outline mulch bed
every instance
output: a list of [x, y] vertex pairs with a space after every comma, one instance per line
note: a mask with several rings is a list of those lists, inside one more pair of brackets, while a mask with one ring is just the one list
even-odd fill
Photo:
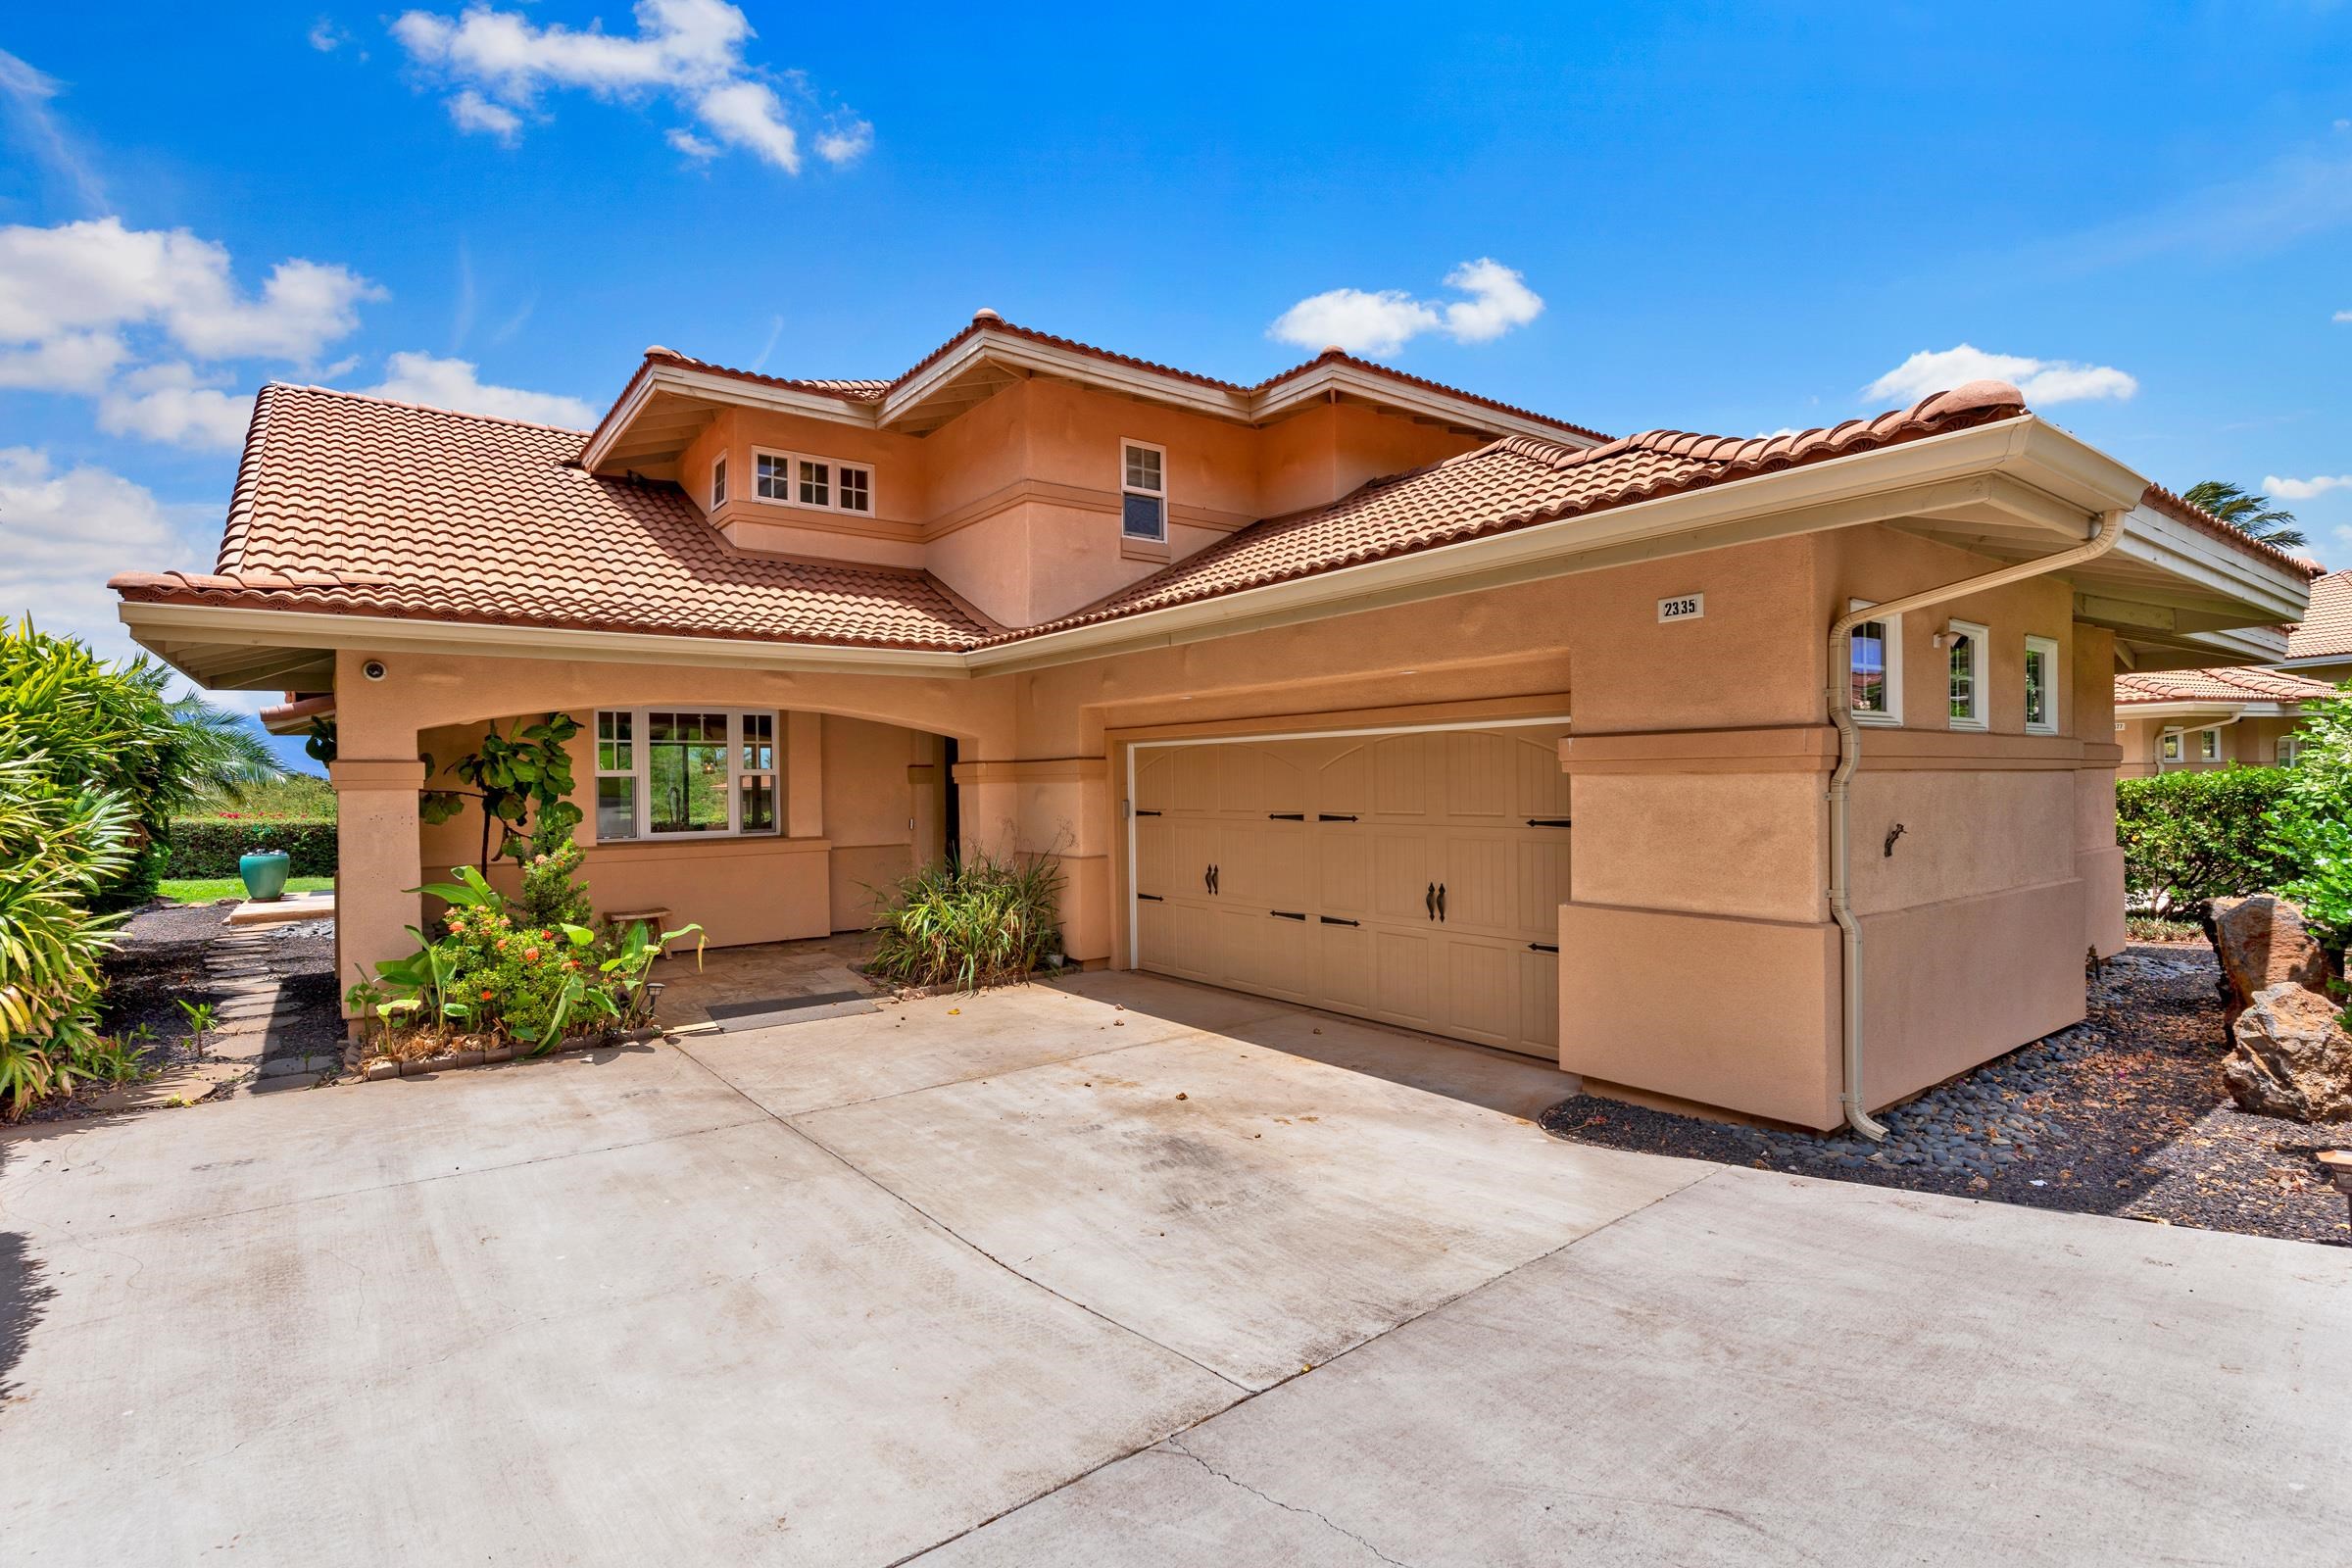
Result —
[[1543, 1113], [1545, 1131], [1570, 1141], [2051, 1208], [2351, 1247], [2346, 1199], [2328, 1184], [2314, 1156], [2323, 1149], [2352, 1148], [2352, 1125], [2317, 1127], [2239, 1111], [2220, 1084], [2226, 1049], [2212, 950], [2197, 944], [2134, 944], [2108, 964], [2091, 994], [2086, 1022], [1990, 1062], [1922, 1098], [1901, 1120], [1912, 1146], [1933, 1140], [1933, 1161], [1905, 1163], [1849, 1133], [1823, 1136], [1704, 1121], [1589, 1096], [1572, 1097]]

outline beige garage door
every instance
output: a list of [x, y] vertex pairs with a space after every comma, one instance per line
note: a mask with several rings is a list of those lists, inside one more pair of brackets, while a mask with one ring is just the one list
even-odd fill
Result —
[[1134, 753], [1135, 934], [1141, 967], [1553, 1058], [1557, 1052], [1557, 910], [1569, 888], [1569, 782], [1557, 763], [1564, 723], [1515, 727], [1138, 747]]

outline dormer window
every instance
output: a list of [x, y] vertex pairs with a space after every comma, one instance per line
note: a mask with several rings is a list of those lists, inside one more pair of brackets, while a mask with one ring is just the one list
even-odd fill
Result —
[[1122, 443], [1122, 533], [1129, 538], [1158, 542], [1166, 540], [1165, 449], [1156, 445], [1131, 441]]
[[711, 511], [715, 511], [726, 500], [727, 466], [726, 457], [722, 455], [713, 462], [710, 489]]
[[874, 475], [872, 466], [820, 457], [765, 451], [756, 452], [756, 494], [760, 501], [813, 509], [871, 514], [873, 508]]

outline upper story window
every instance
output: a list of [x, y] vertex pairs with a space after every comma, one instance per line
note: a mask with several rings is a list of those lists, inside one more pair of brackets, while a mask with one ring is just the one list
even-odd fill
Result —
[[[1900, 616], [1866, 620], [1853, 627], [1850, 634], [1849, 708], [1856, 721], [1886, 724], [1899, 724], [1901, 715]], [[1867, 602], [1849, 602], [1849, 611], [1869, 608]]]
[[825, 458], [761, 450], [756, 453], [756, 495], [762, 501], [815, 509], [870, 514], [873, 509], [874, 476], [872, 466]]
[[1983, 729], [1986, 727], [1986, 698], [1987, 629], [1983, 626], [1955, 620], [1948, 623], [1945, 643], [1948, 660], [1948, 723], [1954, 729]]
[[1133, 440], [1122, 443], [1122, 533], [1130, 538], [1153, 541], [1166, 540], [1165, 448]]
[[598, 842], [776, 833], [778, 824], [776, 716], [773, 712], [721, 710], [632, 709], [600, 710], [597, 715], [596, 837]]
[[722, 454], [712, 463], [710, 491], [710, 506], [713, 511], [725, 501], [727, 482], [727, 459]]
[[2054, 734], [2059, 727], [2055, 683], [2059, 645], [2051, 638], [2030, 635], [2025, 640], [2025, 729], [2031, 734]]

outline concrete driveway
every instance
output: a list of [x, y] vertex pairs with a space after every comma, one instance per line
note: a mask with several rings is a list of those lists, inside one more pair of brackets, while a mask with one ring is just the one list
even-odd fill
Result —
[[2352, 1528], [2352, 1258], [2339, 1250], [1891, 1193], [1556, 1144], [1525, 1120], [1567, 1085], [1536, 1064], [1144, 977], [1093, 975], [1068, 983], [567, 1060], [251, 1100], [0, 1141], [0, 1532], [10, 1562], [569, 1563], [1073, 1564], [1288, 1563], [2341, 1561]]

